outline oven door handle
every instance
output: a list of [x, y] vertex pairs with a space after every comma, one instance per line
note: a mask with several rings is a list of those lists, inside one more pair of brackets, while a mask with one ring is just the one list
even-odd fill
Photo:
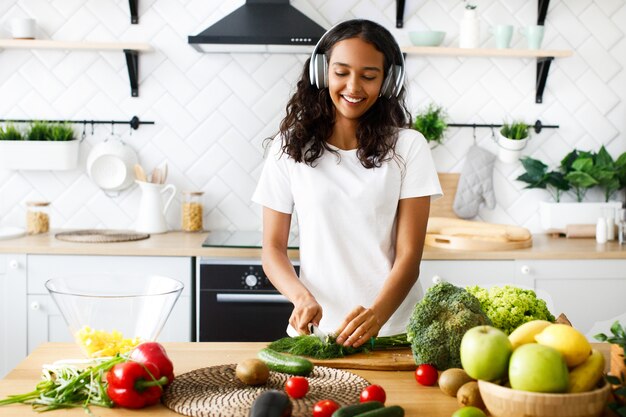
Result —
[[215, 295], [218, 303], [248, 303], [252, 302], [259, 303], [291, 303], [286, 297], [281, 294], [247, 294], [219, 293]]

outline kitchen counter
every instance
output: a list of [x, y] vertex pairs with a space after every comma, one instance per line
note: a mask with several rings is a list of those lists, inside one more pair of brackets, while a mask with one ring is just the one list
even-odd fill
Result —
[[[60, 241], [54, 237], [54, 231], [46, 234], [21, 237], [21, 238], [0, 241], [0, 253], [27, 254], [109, 255], [148, 256], [228, 257], [260, 258], [261, 249], [219, 248], [201, 247], [207, 233], [195, 233], [173, 232], [162, 234], [154, 234], [148, 239], [131, 242], [107, 243], [79, 243]], [[426, 260], [474, 260], [551, 259], [626, 259], [626, 246], [621, 246], [615, 241], [600, 245], [593, 239], [580, 239], [554, 238], [547, 235], [539, 234], [533, 236], [533, 246], [525, 249], [498, 251], [467, 251], [442, 249], [426, 246], [422, 258]], [[289, 257], [298, 258], [298, 250], [289, 250]]]
[[[387, 395], [387, 405], [401, 405], [405, 410], [406, 416], [449, 417], [458, 407], [456, 399], [444, 394], [436, 387], [424, 387], [415, 382], [412, 371], [380, 371], [350, 370], [372, 383], [379, 384], [385, 388]], [[246, 358], [255, 357], [258, 350], [266, 345], [265, 343], [164, 343], [166, 349], [174, 364], [176, 374], [181, 374], [195, 369], [214, 365], [234, 363]], [[30, 392], [40, 379], [40, 373], [42, 365], [56, 360], [81, 357], [78, 347], [73, 344], [47, 343], [40, 346], [0, 382], [0, 399], [9, 395]], [[99, 416], [131, 416], [140, 414], [154, 416], [176, 416], [177, 414], [161, 405], [157, 405], [138, 411], [92, 407], [92, 411]], [[0, 407], [0, 415], [7, 417], [20, 417], [31, 414], [39, 415], [26, 405], [18, 404]], [[55, 415], [60, 414], [74, 416], [85, 416], [84, 411], [80, 408], [51, 412]], [[599, 349], [608, 357], [609, 344], [593, 343], [594, 347]]]

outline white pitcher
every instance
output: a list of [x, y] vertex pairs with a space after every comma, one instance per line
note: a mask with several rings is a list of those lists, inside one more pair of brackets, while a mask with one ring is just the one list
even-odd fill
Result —
[[[142, 233], [150, 233], [154, 234], [163, 233], [168, 231], [168, 227], [165, 219], [165, 215], [176, 193], [176, 187], [171, 184], [166, 185], [139, 181], [135, 181], [140, 187], [142, 191], [142, 195], [139, 206], [138, 217], [136, 224], [136, 231]], [[162, 194], [171, 190], [171, 194], [163, 205]]]

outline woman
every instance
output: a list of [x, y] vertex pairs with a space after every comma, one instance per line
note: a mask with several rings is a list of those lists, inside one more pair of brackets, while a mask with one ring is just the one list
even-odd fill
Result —
[[[368, 20], [349, 20], [334, 27], [321, 38], [305, 68], [287, 107], [287, 114], [280, 124], [280, 132], [270, 148], [253, 200], [263, 206], [263, 268], [273, 285], [294, 304], [289, 323], [288, 334], [309, 334], [309, 322], [318, 325], [322, 331], [336, 333], [338, 343], [357, 348], [375, 335], [390, 335], [404, 332], [413, 307], [420, 297], [417, 281], [430, 204], [430, 196], [441, 196], [441, 190], [427, 142], [420, 133], [409, 129], [410, 117], [405, 102], [403, 56], [392, 35], [383, 27]], [[300, 246], [300, 279], [287, 257], [287, 244], [293, 210], [297, 212]]]

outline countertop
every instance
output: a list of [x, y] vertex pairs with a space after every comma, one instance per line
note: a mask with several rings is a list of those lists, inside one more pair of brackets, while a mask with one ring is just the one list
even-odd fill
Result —
[[[153, 234], [148, 239], [131, 242], [107, 243], [79, 243], [60, 241], [54, 237], [55, 230], [48, 233], [0, 241], [0, 253], [23, 254], [105, 255], [124, 256], [173, 256], [196, 257], [229, 257], [260, 258], [261, 249], [215, 248], [202, 247], [202, 243], [209, 232], [197, 233], [171, 232], [162, 234]], [[469, 251], [441, 249], [426, 246], [422, 258], [426, 260], [501, 260], [526, 259], [626, 259], [626, 245], [622, 246], [615, 241], [599, 244], [592, 238], [557, 238], [541, 234], [533, 235], [533, 246], [525, 249], [494, 251]], [[289, 250], [289, 257], [298, 258], [298, 250]]]
[[[425, 387], [416, 383], [412, 371], [380, 371], [350, 370], [374, 384], [379, 384], [385, 388], [387, 395], [387, 405], [399, 405], [403, 407], [407, 416], [449, 417], [458, 407], [455, 398], [445, 395], [436, 387]], [[176, 374], [180, 374], [196, 369], [214, 365], [234, 363], [246, 358], [255, 357], [258, 350], [266, 346], [266, 343], [163, 343], [174, 364]], [[74, 344], [60, 343], [47, 343], [40, 346], [2, 380], [0, 380], [0, 399], [9, 395], [32, 391], [39, 380], [42, 365], [56, 360], [81, 357], [78, 347]], [[174, 416], [179, 415], [159, 404], [138, 411], [92, 407], [92, 411], [99, 416], [130, 416], [139, 415], [162, 416]], [[0, 407], [0, 415], [7, 417], [21, 417], [25, 415], [39, 415], [26, 405], [18, 404]], [[55, 415], [60, 414], [74, 416], [85, 416], [84, 411], [80, 408], [68, 410], [51, 412]], [[604, 343], [593, 343], [594, 347], [608, 355], [609, 344]]]

